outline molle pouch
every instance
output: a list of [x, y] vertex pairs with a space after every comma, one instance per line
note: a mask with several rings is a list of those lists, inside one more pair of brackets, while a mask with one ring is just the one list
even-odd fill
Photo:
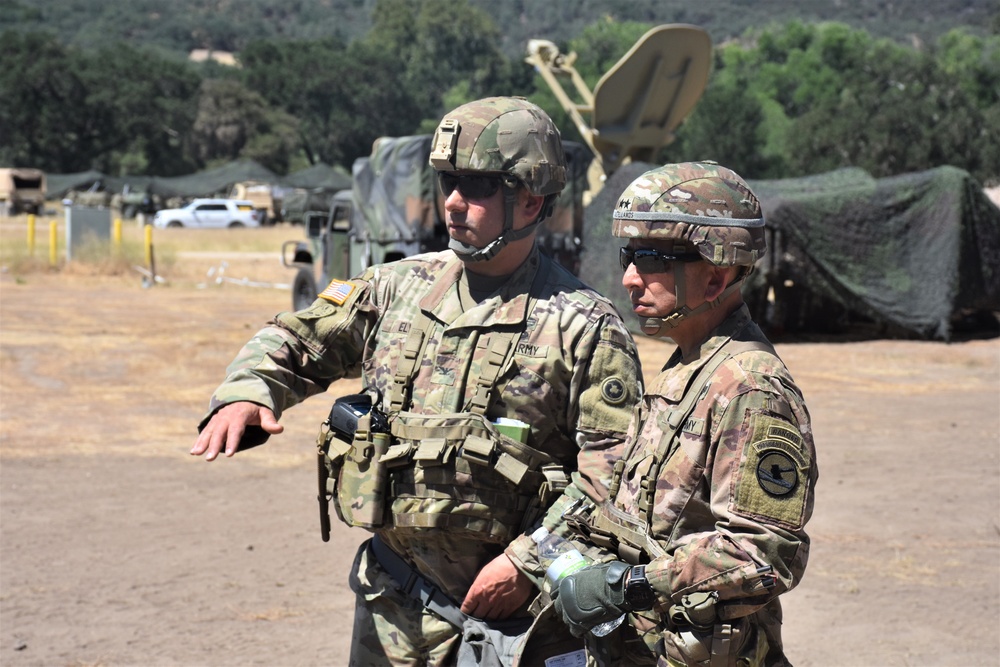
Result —
[[382, 526], [384, 522], [386, 489], [388, 478], [387, 464], [381, 460], [389, 448], [390, 434], [383, 432], [373, 432], [370, 413], [358, 419], [356, 432], [349, 451], [344, 455], [337, 485], [336, 497], [338, 516], [348, 525], [372, 529]]
[[[351, 442], [343, 440], [335, 430], [331, 430], [329, 422], [324, 422], [317, 439], [317, 457], [318, 495], [321, 529], [321, 536], [324, 542], [328, 542], [330, 538], [330, 502], [337, 494], [337, 484], [345, 455], [351, 450]], [[341, 520], [339, 505], [336, 506], [338, 516]]]

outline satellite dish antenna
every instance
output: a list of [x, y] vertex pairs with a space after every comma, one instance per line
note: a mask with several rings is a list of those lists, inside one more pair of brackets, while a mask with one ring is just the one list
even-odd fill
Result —
[[[708, 33], [699, 27], [683, 24], [666, 24], [651, 29], [610, 69], [604, 74], [592, 92], [574, 68], [577, 53], [561, 54], [554, 43], [544, 40], [529, 40], [527, 62], [534, 66], [553, 91], [596, 157], [591, 169], [591, 197], [607, 177], [622, 165], [632, 161], [652, 161], [658, 150], [675, 139], [674, 132], [692, 110], [706, 88], [710, 69], [712, 44]], [[560, 79], [569, 76], [582, 103], [574, 102], [564, 89]]]

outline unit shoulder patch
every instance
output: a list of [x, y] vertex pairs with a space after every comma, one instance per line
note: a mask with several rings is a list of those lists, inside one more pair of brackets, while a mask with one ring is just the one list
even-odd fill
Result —
[[802, 526], [810, 462], [801, 434], [793, 424], [766, 414], [753, 413], [748, 416], [750, 421], [749, 440], [744, 448], [732, 501], [732, 510], [738, 514], [751, 517], [769, 519], [790, 527], [797, 528]]

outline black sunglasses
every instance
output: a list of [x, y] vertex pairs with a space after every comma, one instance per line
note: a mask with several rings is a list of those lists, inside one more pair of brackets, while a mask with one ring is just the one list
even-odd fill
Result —
[[638, 273], [664, 273], [669, 271], [673, 262], [693, 262], [701, 259], [701, 255], [697, 253], [682, 253], [676, 254], [663, 252], [649, 248], [636, 249], [629, 247], [621, 247], [619, 255], [620, 263], [623, 271], [627, 271], [630, 264], [634, 264]]
[[459, 175], [449, 172], [437, 172], [439, 188], [446, 198], [457, 188], [462, 196], [467, 199], [481, 200], [493, 196], [498, 190], [502, 181], [501, 177], [492, 175]]

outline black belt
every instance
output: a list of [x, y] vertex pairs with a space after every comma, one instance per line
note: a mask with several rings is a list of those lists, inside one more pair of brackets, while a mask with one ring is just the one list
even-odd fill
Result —
[[373, 553], [380, 566], [396, 581], [404, 595], [419, 601], [428, 609], [461, 630], [467, 617], [456, 603], [447, 596], [437, 585], [420, 575], [413, 567], [397, 554], [376, 535], [370, 541]]

